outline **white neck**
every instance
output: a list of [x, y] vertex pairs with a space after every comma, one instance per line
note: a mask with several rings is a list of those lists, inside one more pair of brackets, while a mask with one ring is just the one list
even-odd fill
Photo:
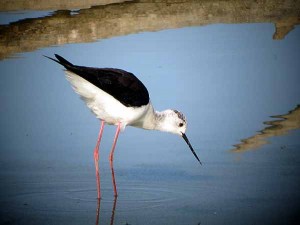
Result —
[[150, 105], [142, 120], [135, 124], [132, 125], [138, 127], [145, 129], [152, 130], [169, 131], [164, 125], [164, 119], [166, 118], [167, 114], [165, 111], [160, 112], [154, 110], [152, 105], [150, 103]]

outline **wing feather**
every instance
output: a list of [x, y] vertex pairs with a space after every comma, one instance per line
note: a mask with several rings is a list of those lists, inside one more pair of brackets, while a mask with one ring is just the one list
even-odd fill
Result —
[[55, 54], [58, 61], [49, 57], [47, 57], [57, 62], [65, 67], [69, 71], [73, 72], [94, 85], [112, 96], [119, 101], [124, 105], [128, 107], [138, 107], [149, 104], [149, 93], [144, 85], [136, 76], [129, 72], [120, 69], [108, 68], [97, 68], [80, 66], [74, 65], [59, 55]]

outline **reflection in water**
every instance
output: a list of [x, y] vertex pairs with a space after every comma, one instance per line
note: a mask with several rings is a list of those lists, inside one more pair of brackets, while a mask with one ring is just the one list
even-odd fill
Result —
[[117, 196], [115, 196], [114, 199], [113, 205], [111, 218], [110, 225], [113, 225], [114, 223], [115, 210], [116, 208]]
[[95, 225], [98, 225], [99, 223], [100, 210], [100, 206], [101, 200], [100, 198], [97, 198], [97, 204], [96, 217], [96, 221]]
[[290, 130], [292, 130], [300, 128], [300, 105], [298, 105], [295, 109], [286, 114], [287, 115], [272, 116], [272, 118], [278, 118], [281, 120], [269, 121], [263, 123], [269, 126], [264, 129], [258, 134], [253, 136], [246, 139], [240, 140], [243, 142], [242, 143], [235, 145], [235, 149], [231, 150], [234, 152], [243, 152], [249, 150], [257, 149], [263, 145], [268, 143], [266, 139], [274, 136], [278, 136], [287, 134]]
[[[126, 0], [90, 0], [86, 1], [78, 0], [64, 0], [42, 1], [44, 0], [36, 1], [21, 1], [12, 0], [8, 1], [2, 1], [0, 7], [0, 11], [6, 11], [27, 10], [56, 10], [73, 9], [77, 9], [90, 8], [91, 6], [100, 5], [105, 5], [115, 3], [123, 2]], [[127, 0], [125, 1], [129, 1], [131, 0]]]
[[[117, 197], [114, 197], [112, 212], [111, 211], [110, 225], [113, 225], [114, 223], [115, 211], [116, 209]], [[96, 223], [94, 224], [99, 225], [100, 223], [100, 207], [101, 199], [97, 198], [97, 203], [96, 218]]]
[[7, 25], [0, 26], [0, 59], [3, 59], [13, 54], [17, 53], [30, 51], [49, 46], [71, 43], [91, 42], [100, 39], [147, 31], [156, 31], [165, 29], [213, 24], [218, 23], [274, 23], [276, 28], [273, 39], [282, 39], [296, 24], [300, 24], [300, 16], [299, 18], [300, 5], [300, 1], [265, 0], [257, 3], [252, 1], [222, 1], [218, 0], [210, 1], [198, 1], [194, 0], [178, 1], [163, 0], [157, 1], [143, 0], [145, 1], [138, 1], [100, 6], [96, 6], [89, 9], [81, 9], [75, 14], [70, 11], [58, 11], [51, 15], [43, 18], [29, 19], [23, 20]]

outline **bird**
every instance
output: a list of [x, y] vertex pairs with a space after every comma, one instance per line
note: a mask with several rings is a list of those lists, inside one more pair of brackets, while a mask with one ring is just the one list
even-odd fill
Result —
[[66, 78], [70, 83], [74, 90], [86, 104], [87, 106], [95, 115], [100, 121], [100, 128], [94, 152], [94, 160], [96, 173], [97, 189], [97, 198], [101, 199], [99, 167], [99, 148], [105, 124], [114, 125], [117, 127], [109, 157], [110, 166], [112, 175], [112, 181], [115, 197], [118, 195], [113, 166], [114, 154], [120, 131], [124, 131], [126, 126], [131, 126], [148, 130], [155, 130], [172, 133], [182, 137], [195, 157], [198, 162], [202, 164], [186, 135], [187, 123], [187, 119], [179, 110], [169, 109], [162, 111], [155, 111], [150, 99], [148, 90], [142, 82], [133, 74], [122, 69], [110, 68], [99, 68], [74, 65], [58, 54], [54, 54], [55, 58], [43, 55], [47, 58], [63, 66], [66, 74]]

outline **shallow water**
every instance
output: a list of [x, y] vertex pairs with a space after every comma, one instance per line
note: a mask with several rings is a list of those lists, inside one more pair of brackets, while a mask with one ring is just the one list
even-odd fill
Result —
[[[272, 40], [273, 24], [259, 24], [225, 25], [215, 25], [165, 30], [151, 33], [147, 32], [104, 39], [98, 42], [85, 44], [72, 44], [40, 49], [33, 52], [19, 54], [17, 58], [4, 59], [0, 63], [1, 72], [0, 85], [1, 106], [0, 199], [0, 224], [173, 224], [295, 224], [299, 221], [300, 133], [299, 128], [300, 114], [297, 106], [300, 102], [299, 76], [300, 66], [299, 25], [281, 41]], [[46, 59], [42, 55], [52, 56], [56, 52], [78, 65], [121, 68], [135, 73], [148, 88], [155, 109], [175, 108], [185, 113], [189, 122], [187, 134], [203, 164], [199, 165], [182, 139], [170, 134], [127, 127], [120, 136], [115, 154], [114, 166], [119, 194], [118, 198], [114, 200], [108, 158], [108, 154], [112, 143], [115, 127], [106, 126], [100, 152], [100, 163], [102, 200], [97, 203], [93, 156], [93, 150], [100, 124], [85, 106], [66, 81], [61, 67]], [[263, 122], [278, 120], [267, 125]], [[279, 118], [270, 118], [279, 115], [285, 115]], [[233, 146], [240, 143], [238, 149]]]

